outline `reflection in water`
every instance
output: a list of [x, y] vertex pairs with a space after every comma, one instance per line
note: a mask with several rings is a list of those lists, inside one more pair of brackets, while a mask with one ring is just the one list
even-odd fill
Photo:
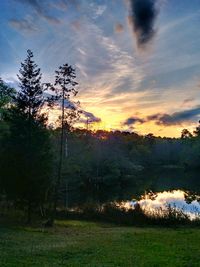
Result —
[[[111, 179], [108, 175], [108, 179], [99, 177], [98, 179], [85, 179], [82, 183], [78, 183], [74, 179], [69, 185], [67, 195], [69, 207], [75, 207], [84, 205], [88, 203], [91, 203], [99, 205], [112, 202], [119, 202], [123, 201], [128, 203], [127, 201], [134, 198], [138, 200], [145, 192], [159, 192], [177, 190], [177, 191], [181, 190], [185, 192], [189, 191], [199, 195], [200, 195], [200, 184], [199, 171], [187, 171], [187, 172], [182, 169], [170, 170], [172, 169], [161, 169], [155, 168], [154, 170], [150, 169], [134, 173], [130, 175]], [[183, 193], [181, 193], [178, 198], [179, 200], [184, 199]]]
[[180, 210], [184, 212], [182, 213], [189, 215], [190, 218], [193, 219], [200, 215], [200, 209], [199, 196], [197, 196], [193, 195], [191, 199], [190, 193], [180, 190], [175, 190], [171, 191], [167, 191], [156, 193], [149, 193], [142, 196], [140, 200], [136, 201], [131, 201], [123, 202], [122, 206], [126, 208], [127, 209], [134, 209], [134, 204], [139, 203], [142, 209], [146, 211], [148, 213], [157, 212], [161, 210], [165, 211], [167, 210], [169, 206], [178, 210]]

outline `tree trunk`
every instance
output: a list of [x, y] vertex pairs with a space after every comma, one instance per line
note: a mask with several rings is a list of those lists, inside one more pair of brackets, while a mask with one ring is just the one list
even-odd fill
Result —
[[62, 105], [62, 109], [61, 126], [61, 130], [60, 147], [59, 159], [58, 170], [58, 175], [57, 180], [55, 185], [54, 200], [54, 207], [53, 216], [52, 220], [54, 221], [56, 216], [56, 211], [58, 199], [58, 194], [61, 180], [62, 176], [62, 171], [63, 159], [64, 141], [64, 101], [65, 99], [64, 90], [63, 88]]
[[28, 203], [27, 212], [27, 224], [30, 224], [31, 223], [32, 215], [31, 217], [32, 213], [32, 209], [31, 202], [29, 199]]

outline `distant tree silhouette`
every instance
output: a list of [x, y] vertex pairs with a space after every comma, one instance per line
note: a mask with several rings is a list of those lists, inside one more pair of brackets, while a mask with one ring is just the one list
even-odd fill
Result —
[[199, 138], [200, 134], [200, 122], [199, 120], [199, 124], [194, 131], [195, 136], [198, 136]]
[[181, 133], [181, 136], [182, 140], [184, 138], [191, 138], [192, 137], [192, 133], [187, 129], [183, 129]]
[[6, 107], [7, 106], [8, 108], [8, 104], [12, 102], [13, 102], [13, 101], [16, 91], [12, 88], [5, 84], [1, 78], [0, 79], [0, 120], [2, 117], [2, 113]]

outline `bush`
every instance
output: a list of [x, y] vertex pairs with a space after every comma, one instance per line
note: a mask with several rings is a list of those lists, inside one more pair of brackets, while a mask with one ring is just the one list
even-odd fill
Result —
[[58, 212], [58, 217], [64, 219], [68, 218], [73, 219], [79, 219], [108, 222], [120, 225], [148, 226], [147, 225], [154, 226], [152, 225], [161, 226], [166, 226], [171, 227], [169, 226], [188, 225], [200, 225], [200, 218], [198, 217], [194, 220], [190, 220], [189, 216], [185, 214], [182, 210], [177, 210], [176, 207], [168, 206], [166, 210], [159, 209], [155, 212], [145, 212], [139, 204], [135, 204], [134, 209], [127, 209], [120, 207], [115, 203], [108, 203], [101, 206], [93, 205], [89, 204], [77, 209], [69, 210], [63, 210]]

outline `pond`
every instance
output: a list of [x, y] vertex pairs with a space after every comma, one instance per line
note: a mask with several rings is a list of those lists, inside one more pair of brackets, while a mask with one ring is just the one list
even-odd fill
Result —
[[123, 177], [120, 179], [112, 180], [100, 179], [94, 182], [94, 180], [78, 187], [73, 188], [69, 193], [69, 202], [72, 205], [81, 205], [87, 203], [94, 203], [101, 204], [111, 202], [125, 203], [125, 205], [131, 206], [135, 200], [141, 205], [144, 209], [152, 210], [158, 208], [165, 208], [167, 205], [176, 206], [181, 209], [184, 209], [186, 213], [193, 217], [195, 214], [200, 212], [199, 198], [200, 192], [200, 175], [199, 171], [185, 171], [182, 169], [168, 169], [164, 168], [156, 169], [150, 169], [133, 174], [129, 176]]

